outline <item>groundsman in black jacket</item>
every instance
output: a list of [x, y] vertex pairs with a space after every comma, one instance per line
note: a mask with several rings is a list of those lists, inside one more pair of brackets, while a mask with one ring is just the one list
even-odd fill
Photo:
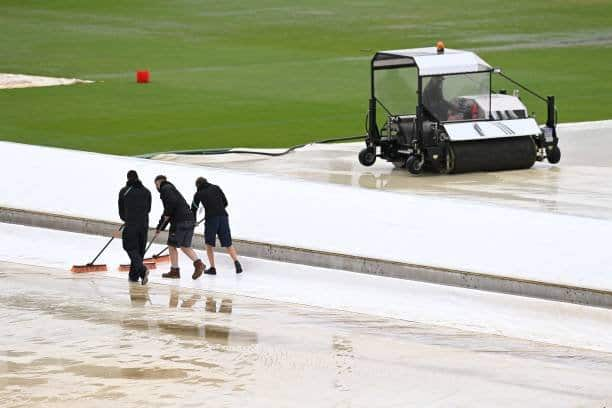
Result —
[[198, 279], [205, 269], [205, 266], [191, 247], [195, 224], [195, 217], [185, 199], [172, 183], [168, 182], [167, 177], [160, 175], [155, 178], [155, 183], [157, 188], [160, 193], [160, 198], [164, 207], [164, 211], [160, 219], [156, 229], [156, 234], [164, 230], [167, 225], [170, 224], [170, 229], [167, 242], [171, 260], [171, 268], [169, 272], [162, 274], [162, 277], [180, 279], [180, 272], [178, 254], [178, 247], [184, 253], [193, 261], [194, 269], [192, 279]]
[[127, 174], [127, 184], [119, 191], [118, 203], [119, 215], [124, 224], [122, 235], [123, 248], [127, 253], [131, 262], [129, 274], [129, 280], [135, 282], [141, 279], [143, 285], [147, 283], [148, 279], [148, 270], [144, 265], [143, 260], [147, 239], [149, 223], [149, 214], [151, 207], [151, 194], [149, 190], [145, 188], [139, 179], [136, 171], [130, 170]]

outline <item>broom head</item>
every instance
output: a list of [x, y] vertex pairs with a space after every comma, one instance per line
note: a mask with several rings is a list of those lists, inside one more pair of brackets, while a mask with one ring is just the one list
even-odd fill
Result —
[[[143, 263], [148, 270], [156, 269], [156, 265], [155, 262], [149, 262], [145, 260]], [[128, 272], [130, 269], [131, 265], [129, 264], [121, 264], [119, 267], [119, 271], [126, 272]]]
[[75, 273], [96, 272], [104, 272], [108, 271], [107, 265], [103, 264], [88, 264], [84, 265], [73, 265], [71, 269], [71, 272]]
[[147, 262], [162, 263], [166, 263], [170, 261], [170, 256], [168, 255], [157, 255], [159, 256], [154, 255], [154, 256], [150, 258], [147, 258], [143, 261]]

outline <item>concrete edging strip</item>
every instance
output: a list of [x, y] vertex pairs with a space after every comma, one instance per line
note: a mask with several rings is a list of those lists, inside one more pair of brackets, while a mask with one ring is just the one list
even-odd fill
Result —
[[[386, 260], [356, 256], [247, 240], [235, 239], [234, 242], [240, 254], [250, 257], [354, 272], [473, 289], [579, 304], [597, 307], [612, 308], [612, 292], [544, 282], [519, 279], [410, 264]], [[0, 207], [0, 222], [52, 229], [93, 235], [110, 236], [113, 231], [119, 228], [120, 223], [6, 207]], [[203, 235], [195, 233], [195, 245], [203, 248]], [[157, 242], [164, 243], [168, 236], [164, 232]]]

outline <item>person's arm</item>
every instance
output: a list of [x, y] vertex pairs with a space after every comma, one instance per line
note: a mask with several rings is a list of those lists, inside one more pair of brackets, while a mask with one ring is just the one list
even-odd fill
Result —
[[200, 205], [200, 201], [198, 196], [198, 192], [197, 191], [194, 195], [191, 205], [191, 210], [195, 217], [195, 215], [196, 215]]
[[149, 214], [151, 210], [152, 198], [151, 194], [149, 190], [145, 190], [147, 191], [146, 204], [146, 213]]
[[171, 218], [162, 214], [161, 218], [160, 219], [156, 228], [156, 232], [158, 233], [165, 230], [165, 229], [169, 223], [170, 219]]
[[124, 195], [124, 189], [121, 189], [119, 193], [118, 204], [118, 208], [120, 219], [125, 222], [125, 205], [124, 200], [125, 202]]
[[168, 194], [163, 190], [160, 195], [164, 209], [157, 226], [156, 229], [159, 232], [164, 230], [168, 224], [170, 220], [170, 205]]

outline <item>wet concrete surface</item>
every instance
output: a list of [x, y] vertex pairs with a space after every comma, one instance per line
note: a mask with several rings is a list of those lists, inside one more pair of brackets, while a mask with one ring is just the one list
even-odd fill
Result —
[[5, 263], [0, 264], [0, 328], [0, 405], [5, 406], [180, 406], [434, 406], [609, 406], [612, 402], [612, 354], [546, 344], [405, 321], [233, 295], [161, 285], [140, 286], [101, 274], [72, 275], [60, 270]]
[[391, 192], [408, 193], [445, 198], [458, 198], [483, 203], [604, 219], [612, 219], [612, 158], [612, 121], [562, 125], [559, 130], [562, 159], [558, 166], [540, 162], [528, 170], [450, 175], [427, 174], [415, 177], [404, 170], [394, 168], [392, 164], [379, 159], [373, 167], [364, 167], [358, 163], [357, 154], [364, 147], [364, 143], [333, 144], [329, 145], [311, 145], [284, 156], [271, 158], [262, 156], [229, 154], [217, 156], [164, 154], [154, 157], [157, 159], [253, 172], [287, 176], [301, 179], [373, 189]]

